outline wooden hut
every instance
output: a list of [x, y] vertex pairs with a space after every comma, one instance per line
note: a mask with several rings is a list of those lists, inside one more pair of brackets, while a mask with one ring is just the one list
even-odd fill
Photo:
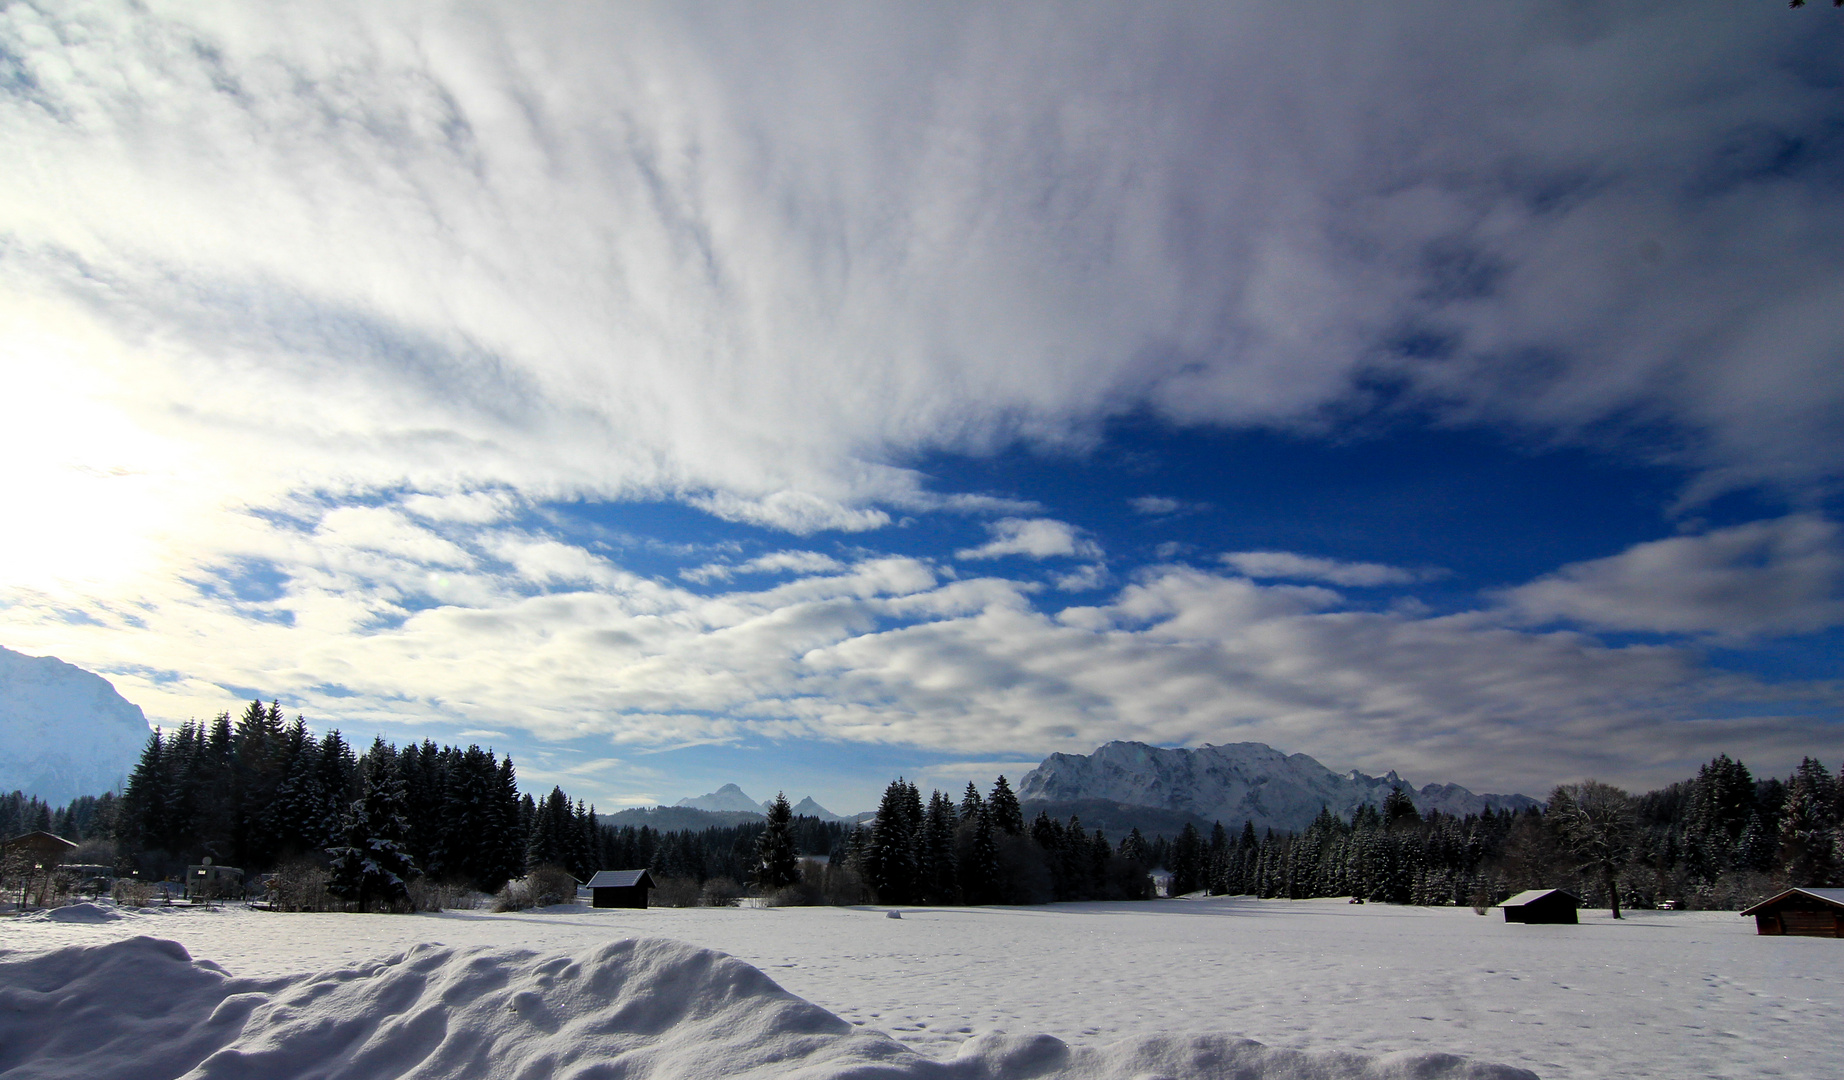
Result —
[[1740, 913], [1756, 917], [1758, 935], [1788, 935], [1844, 938], [1844, 888], [1792, 888]]
[[648, 890], [656, 886], [647, 869], [614, 871], [610, 870], [598, 871], [586, 885], [591, 894], [591, 905], [597, 908], [646, 908], [648, 904]]
[[1518, 922], [1530, 924], [1577, 924], [1580, 899], [1562, 889], [1526, 890], [1501, 903], [1506, 922]]
[[16, 856], [35, 866], [49, 869], [55, 866], [80, 845], [45, 831], [33, 831], [7, 840], [2, 846], [8, 855]]

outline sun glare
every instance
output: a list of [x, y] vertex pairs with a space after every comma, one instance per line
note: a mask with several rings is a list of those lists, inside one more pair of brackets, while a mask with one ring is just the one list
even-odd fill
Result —
[[36, 300], [0, 302], [0, 366], [6, 370], [9, 393], [0, 399], [0, 501], [10, 525], [0, 532], [0, 559], [12, 588], [59, 594], [122, 582], [140, 574], [159, 559], [157, 538], [172, 531], [188, 505], [182, 468], [184, 449], [144, 428], [133, 415], [116, 374], [136, 362], [128, 348], [74, 310]]

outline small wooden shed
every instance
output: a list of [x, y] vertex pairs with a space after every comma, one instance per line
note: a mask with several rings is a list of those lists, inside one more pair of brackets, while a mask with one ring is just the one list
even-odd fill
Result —
[[7, 854], [20, 856], [31, 863], [48, 869], [58, 864], [80, 845], [46, 831], [33, 831], [11, 838], [0, 846]]
[[646, 869], [633, 870], [602, 870], [593, 875], [586, 887], [591, 891], [591, 905], [597, 908], [646, 908], [648, 904], [648, 890], [655, 887], [655, 883]]
[[1530, 924], [1577, 924], [1580, 899], [1572, 894], [1558, 889], [1525, 890], [1501, 903], [1506, 922], [1518, 922]]
[[1844, 938], [1844, 888], [1792, 888], [1740, 913], [1756, 917], [1758, 935], [1789, 935]]

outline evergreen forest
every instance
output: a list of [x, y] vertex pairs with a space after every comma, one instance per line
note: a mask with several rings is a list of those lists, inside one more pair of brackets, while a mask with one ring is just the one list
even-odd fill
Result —
[[751, 890], [782, 903], [1007, 904], [1153, 898], [1155, 870], [1169, 876], [1165, 891], [1295, 898], [1350, 896], [1356, 901], [1485, 907], [1526, 888], [1567, 887], [1591, 906], [1737, 908], [1786, 886], [1844, 883], [1844, 781], [1809, 757], [1788, 778], [1756, 777], [1739, 761], [1720, 755], [1684, 781], [1635, 797], [1595, 781], [1557, 787], [1544, 807], [1461, 816], [1420, 812], [1403, 789], [1345, 819], [1327, 810], [1300, 833], [1186, 826], [1177, 836], [1107, 835], [1077, 820], [1028, 815], [1003, 776], [985, 794], [970, 783], [959, 798], [892, 780], [868, 826], [793, 816], [780, 797], [764, 821], [692, 831], [602, 822], [594, 809], [556, 787], [541, 796], [519, 790], [513, 760], [477, 746], [348, 744], [337, 728], [316, 736], [300, 715], [287, 722], [277, 704], [254, 701], [242, 713], [152, 734], [124, 790], [53, 807], [17, 792], [0, 798], [0, 837], [41, 829], [83, 843], [77, 862], [106, 862], [145, 881], [171, 879], [206, 857], [253, 875], [292, 866], [318, 868], [330, 898], [348, 907], [406, 909], [413, 881], [492, 894], [539, 867], [555, 867], [582, 881], [599, 869], [648, 867], [660, 885], [657, 903], [723, 902]]

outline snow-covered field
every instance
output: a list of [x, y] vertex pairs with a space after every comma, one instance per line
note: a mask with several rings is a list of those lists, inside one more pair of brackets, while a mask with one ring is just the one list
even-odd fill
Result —
[[[737, 1015], [712, 1014], [673, 1037], [708, 1049], [721, 1031], [729, 1054], [760, 1055], [798, 1035], [817, 1057], [766, 1057], [765, 1075], [857, 1075], [874, 1065], [886, 1076], [1490, 1076], [1483, 1066], [1400, 1053], [1447, 1054], [1529, 1070], [1543, 1077], [1844, 1077], [1844, 1040], [1837, 1033], [1844, 988], [1844, 941], [1756, 937], [1751, 920], [1724, 913], [1638, 912], [1618, 923], [1591, 911], [1577, 927], [1507, 925], [1496, 912], [1222, 898], [1138, 904], [1076, 904], [1014, 909], [905, 909], [897, 920], [880, 908], [565, 910], [509, 915], [464, 912], [415, 916], [288, 915], [238, 910], [152, 910], [90, 923], [31, 918], [0, 922], [0, 1032], [0, 1076], [98, 1076], [95, 1062], [38, 1042], [22, 1059], [20, 1033], [56, 1023], [34, 1010], [75, 1008], [87, 992], [143, 1001], [192, 979], [214, 1021], [235, 1000], [237, 1024], [258, 1005], [276, 1047], [297, 1038], [287, 1060], [310, 1056], [317, 1008], [371, 1015], [369, 1031], [390, 1017], [352, 997], [358, 978], [445, 986], [442, 1025], [473, 1026], [561, 1076], [643, 1075], [648, 1068], [594, 1069], [590, 1005], [544, 999], [556, 1014], [548, 1030], [513, 1038], [503, 1026], [522, 1022], [512, 985], [534, 980], [536, 1004], [558, 968], [537, 957], [468, 951], [485, 947], [573, 957], [582, 971], [649, 964], [671, 996], [711, 981], [709, 955], [660, 943], [607, 948], [632, 937], [663, 938], [725, 952], [767, 973], [780, 987], [858, 1026], [854, 1035], [827, 1034], [827, 1020], [733, 970], [718, 997]], [[225, 985], [225, 976], [141, 944], [45, 957], [47, 950], [125, 941], [140, 934], [168, 940], [252, 983]], [[247, 1036], [228, 1061], [198, 1075], [318, 1076], [257, 1065]], [[1390, 1055], [1379, 1062], [1270, 1053], [1220, 1038], [1250, 1038], [1278, 1050]], [[694, 1061], [652, 1048], [657, 1075], [699, 1075]], [[1047, 1033], [1076, 1048], [1065, 1058], [1026, 1037]], [[422, 949], [386, 968], [366, 963], [431, 943], [461, 949]], [[71, 973], [85, 965], [115, 967], [85, 984]], [[183, 1025], [186, 997], [173, 991], [170, 1023]], [[794, 1017], [779, 1035], [756, 1030], [774, 1016]], [[917, 1058], [866, 1030], [885, 1032], [926, 1056]], [[24, 991], [25, 976], [65, 987]], [[300, 974], [355, 969], [311, 983]], [[456, 1065], [448, 1075], [489, 1075]]]

